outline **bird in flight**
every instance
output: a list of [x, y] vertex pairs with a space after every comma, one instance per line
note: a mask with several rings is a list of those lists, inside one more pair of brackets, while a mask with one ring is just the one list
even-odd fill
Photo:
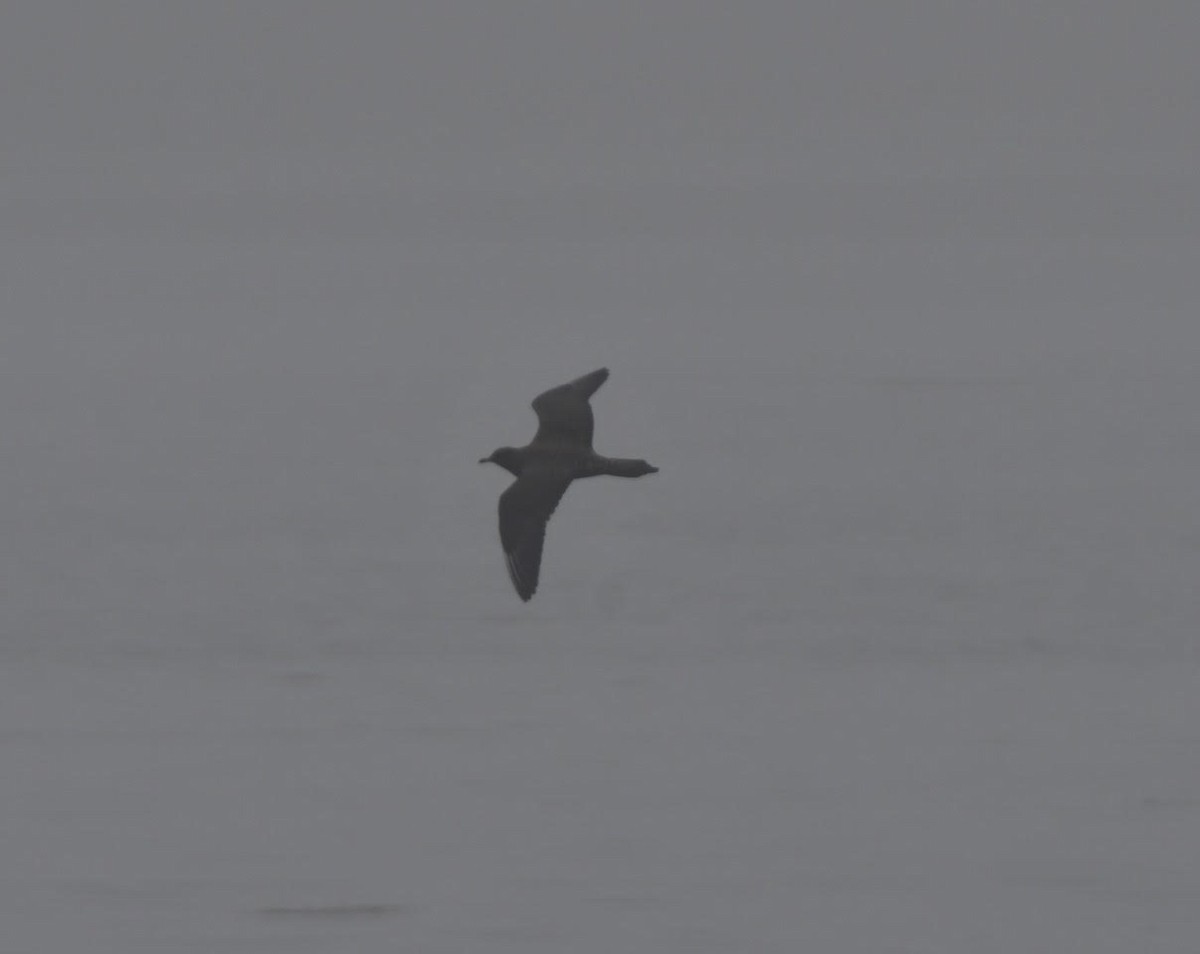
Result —
[[509, 575], [520, 599], [528, 601], [537, 589], [546, 525], [572, 480], [601, 475], [635, 478], [659, 471], [642, 459], [609, 458], [596, 454], [592, 447], [594, 421], [589, 399], [609, 377], [609, 370], [602, 368], [540, 394], [531, 402], [540, 424], [532, 441], [524, 447], [501, 447], [479, 462], [497, 464], [518, 478], [499, 497], [499, 532]]

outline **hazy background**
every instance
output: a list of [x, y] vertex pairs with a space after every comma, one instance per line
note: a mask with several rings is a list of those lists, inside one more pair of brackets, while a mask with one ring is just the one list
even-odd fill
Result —
[[[404, 5], [11, 3], [0, 14], [0, 567], [0, 950], [16, 952], [320, 951], [1173, 952], [1192, 954], [1200, 937], [1200, 711], [1197, 664], [1200, 479], [1200, 151], [1195, 44], [1200, 17], [1176, 5], [808, 3], [787, 10], [708, 3]], [[595, 400], [599, 451], [651, 459], [662, 473], [641, 482], [595, 481], [573, 488], [551, 524], [540, 594], [526, 607], [512, 594], [495, 534], [495, 501], [508, 476], [475, 460], [533, 434], [532, 395], [603, 364], [614, 374]]]

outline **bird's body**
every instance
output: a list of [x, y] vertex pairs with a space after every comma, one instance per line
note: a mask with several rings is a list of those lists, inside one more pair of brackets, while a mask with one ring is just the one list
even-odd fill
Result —
[[537, 589], [546, 524], [572, 480], [601, 475], [636, 477], [658, 471], [643, 460], [602, 457], [592, 450], [594, 422], [589, 400], [610, 374], [603, 368], [537, 395], [532, 404], [540, 423], [534, 439], [523, 448], [502, 447], [480, 462], [494, 462], [518, 478], [500, 496], [499, 509], [500, 535], [509, 574], [520, 598], [527, 602]]

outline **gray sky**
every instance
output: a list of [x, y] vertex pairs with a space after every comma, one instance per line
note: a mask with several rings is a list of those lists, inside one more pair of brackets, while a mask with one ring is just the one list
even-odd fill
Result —
[[739, 146], [874, 152], [928, 155], [951, 145], [983, 150], [1150, 151], [1196, 148], [1196, 124], [1189, 121], [1196, 73], [1190, 40], [1196, 17], [1183, 6], [1103, 2], [1042, 4], [842, 3], [731, 6], [711, 3], [565, 4], [549, 3], [341, 5], [215, 2], [195, 5], [117, 2], [7, 5], [1, 40], [6, 143], [71, 148], [287, 146], [495, 149], [539, 145], [580, 148]]
[[[680, 477], [669, 485], [678, 527], [727, 526], [719, 535], [783, 527], [804, 540], [802, 501], [780, 474], [825, 474], [855, 512], [910, 473], [925, 507], [971, 488], [985, 514], [1003, 478], [1019, 511], [1029, 482], [1080, 484], [1117, 433], [1130, 442], [1111, 472], [1149, 460], [1139, 479], [1071, 498], [1080, 526], [1174, 524], [1192, 505], [1183, 472], [1200, 347], [1200, 189], [1191, 22], [1130, 4], [794, 4], [785, 10], [705, 4], [398, 5], [97, 3], [8, 5], [0, 16], [0, 285], [0, 412], [9, 512], [43, 562], [13, 556], [19, 588], [4, 610], [10, 620], [42, 619], [55, 635], [152, 604], [177, 633], [181, 607], [240, 606], [214, 624], [247, 633], [291, 576], [267, 564], [245, 575], [264, 584], [235, 596], [241, 574], [204, 583], [207, 550], [189, 575], [152, 554], [89, 557], [79, 541], [171, 540], [191, 553], [199, 540], [362, 534], [390, 553], [399, 539], [427, 541], [397, 585], [403, 600], [460, 592], [459, 576], [494, 579], [493, 490], [472, 463], [495, 446], [527, 438], [532, 394], [602, 364], [613, 368], [597, 438], [600, 450], [646, 457]], [[861, 417], [869, 405], [824, 394], [839, 381], [893, 385], [983, 381], [1017, 388], [1006, 411], [993, 393], [938, 390], [910, 416]], [[709, 514], [728, 474], [705, 461], [714, 445], [775, 466], [750, 478], [767, 516]], [[931, 466], [926, 439], [957, 413], [976, 474]], [[73, 603], [59, 598], [56, 579], [85, 580]], [[478, 551], [479, 566], [447, 570]]]
[[0, 100], [3, 278], [8, 298], [1, 361], [12, 381], [50, 371], [78, 381], [173, 371], [204, 389], [213, 374], [260, 376], [320, 369], [325, 381], [370, 370], [486, 367], [569, 377], [602, 362], [650, 371], [714, 366], [861, 373], [1009, 374], [1059, 369], [1152, 373], [1196, 364], [1200, 245], [1194, 12], [1121, 3], [914, 4], [434, 4], [228, 3], [9, 4], [0, 15]]
[[[1196, 949], [1196, 704], [1200, 471], [1200, 136], [1195, 6], [1129, 2], [637, 3], [30, 2], [0, 8], [0, 690], [5, 852], [0, 909], [8, 949], [132, 954], [186, 951], [651, 951], [1190, 952]], [[511, 592], [496, 534], [496, 500], [508, 476], [477, 459], [533, 435], [532, 396], [605, 364], [613, 377], [594, 397], [599, 452], [647, 458], [662, 471], [639, 481], [580, 481], [551, 520], [538, 597], [526, 606]]]
[[[254, 448], [270, 472], [304, 447], [321, 420], [348, 462], [372, 454], [348, 436], [366, 427], [393, 456], [399, 436], [468, 460], [524, 433], [532, 393], [605, 363], [620, 375], [741, 374], [745, 388], [759, 372], [867, 378], [1190, 374], [1200, 356], [1200, 194], [1193, 14], [1119, 3], [1041, 4], [626, 4], [336, 5], [294, 2], [9, 4], [0, 16], [0, 274], [7, 300], [0, 336], [0, 418], [29, 492], [53, 508], [73, 480], [84, 497], [96, 491], [91, 468], [106, 467], [113, 487], [155, 486], [177, 507], [165, 476], [229, 469], [229, 486], [199, 483], [216, 513], [228, 509], [242, 463], [231, 450]], [[162, 459], [131, 481], [128, 445]], [[658, 382], [649, 393], [667, 402], [680, 388]], [[635, 391], [613, 386], [610, 401], [635, 400]], [[1119, 413], [1099, 390], [1096, 413]], [[400, 404], [425, 410], [397, 420]]]

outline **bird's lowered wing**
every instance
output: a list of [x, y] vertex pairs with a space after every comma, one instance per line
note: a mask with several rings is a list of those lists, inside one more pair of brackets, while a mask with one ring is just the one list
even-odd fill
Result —
[[604, 367], [570, 382], [545, 391], [533, 400], [532, 406], [539, 419], [539, 427], [533, 443], [565, 443], [591, 448], [595, 420], [588, 400], [609, 376], [609, 371]]
[[501, 495], [499, 501], [499, 524], [501, 541], [509, 574], [517, 593], [523, 601], [528, 601], [537, 589], [546, 525], [570, 483], [570, 479], [551, 475], [525, 474], [507, 488]]

